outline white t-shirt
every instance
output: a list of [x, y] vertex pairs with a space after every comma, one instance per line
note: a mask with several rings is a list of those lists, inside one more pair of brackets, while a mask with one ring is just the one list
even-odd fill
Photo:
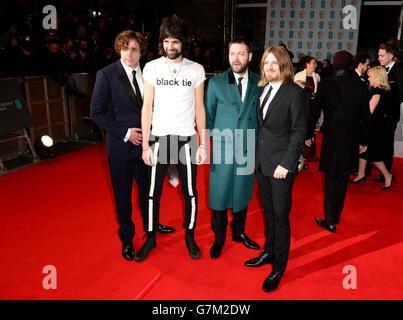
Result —
[[174, 135], [191, 136], [195, 134], [195, 90], [206, 78], [203, 66], [197, 63], [184, 58], [182, 63], [168, 63], [165, 57], [161, 57], [146, 64], [143, 71], [143, 78], [152, 85], [154, 86], [154, 103], [151, 133], [156, 136]]

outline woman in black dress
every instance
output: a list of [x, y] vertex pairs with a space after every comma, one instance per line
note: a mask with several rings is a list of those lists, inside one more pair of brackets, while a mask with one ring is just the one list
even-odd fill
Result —
[[386, 122], [385, 117], [386, 107], [386, 97], [390, 88], [387, 73], [383, 66], [377, 66], [368, 70], [369, 82], [372, 88], [370, 92], [370, 102], [369, 104], [371, 115], [368, 121], [368, 146], [366, 152], [360, 154], [359, 165], [359, 171], [356, 179], [352, 180], [353, 183], [357, 183], [366, 181], [365, 170], [367, 161], [373, 162], [385, 178], [385, 186], [381, 189], [384, 191], [390, 188], [392, 185], [393, 176], [387, 169], [384, 163], [385, 155], [385, 128]]

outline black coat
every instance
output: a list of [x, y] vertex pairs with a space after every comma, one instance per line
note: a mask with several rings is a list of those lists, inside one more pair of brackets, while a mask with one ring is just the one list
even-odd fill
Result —
[[324, 121], [322, 126], [323, 138], [321, 150], [319, 170], [337, 177], [346, 177], [357, 169], [358, 163], [359, 145], [367, 145], [365, 129], [364, 124], [369, 116], [369, 99], [367, 86], [353, 74], [352, 70], [345, 68], [340, 68], [335, 71], [333, 76], [319, 84], [311, 116], [309, 131], [312, 135], [322, 109], [324, 114]]
[[[257, 103], [258, 123], [258, 138], [256, 158], [256, 171], [260, 168], [263, 175], [272, 177], [276, 168], [279, 165], [293, 173], [297, 173], [298, 161], [304, 147], [304, 141], [306, 133], [306, 121], [307, 111], [305, 101], [305, 93], [296, 83], [283, 83], [280, 87], [276, 95], [270, 103], [265, 119], [263, 119], [260, 110], [260, 98]], [[259, 93], [259, 98], [263, 91], [263, 87]]]
[[387, 116], [395, 123], [399, 122], [400, 116], [400, 105], [403, 100], [403, 68], [400, 64], [395, 63], [391, 69], [388, 74], [388, 79], [391, 90], [390, 91], [390, 103], [388, 103]]

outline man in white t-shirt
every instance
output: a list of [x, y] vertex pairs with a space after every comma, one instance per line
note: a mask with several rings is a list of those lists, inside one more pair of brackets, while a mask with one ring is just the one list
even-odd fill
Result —
[[[144, 98], [142, 112], [142, 133], [144, 138], [142, 146], [143, 150], [142, 155], [145, 164], [149, 166], [148, 213], [146, 224], [147, 240], [134, 257], [134, 261], [142, 261], [147, 257], [151, 250], [156, 247], [156, 228], [159, 217], [160, 200], [167, 169], [169, 164], [175, 164], [182, 182], [182, 191], [185, 202], [185, 217], [184, 228], [186, 229], [185, 242], [191, 258], [200, 259], [201, 252], [194, 239], [194, 231], [196, 226], [197, 206], [197, 197], [196, 182], [197, 164], [201, 164], [206, 160], [205, 139], [203, 132], [205, 128], [205, 112], [203, 99], [205, 74], [203, 67], [199, 64], [184, 58], [183, 53], [188, 41], [188, 31], [186, 22], [176, 17], [168, 17], [163, 20], [160, 29], [160, 49], [162, 57], [147, 63], [143, 71], [144, 85]], [[200, 144], [198, 146], [195, 129], [196, 124], [200, 139]]]

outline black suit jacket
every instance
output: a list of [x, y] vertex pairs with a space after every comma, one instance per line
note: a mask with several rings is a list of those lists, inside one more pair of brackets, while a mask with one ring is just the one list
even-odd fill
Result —
[[[305, 103], [305, 94], [301, 87], [294, 83], [283, 83], [270, 104], [264, 119], [260, 110], [260, 98], [257, 103], [258, 123], [258, 135], [256, 159], [256, 170], [260, 169], [264, 176], [273, 176], [275, 169], [279, 165], [292, 172], [297, 173], [298, 161], [303, 149], [306, 132], [306, 121], [307, 111]], [[260, 89], [259, 98], [263, 92], [263, 88]]]
[[121, 157], [136, 157], [140, 155], [142, 150], [141, 145], [136, 146], [129, 141], [123, 142], [129, 128], [133, 127], [137, 128], [141, 128], [141, 107], [137, 102], [136, 96], [120, 60], [118, 61], [102, 69], [97, 72], [96, 80], [91, 103], [91, 118], [102, 128], [106, 131], [106, 151], [108, 156]]
[[390, 92], [390, 103], [388, 103], [387, 113], [387, 117], [391, 118], [395, 123], [399, 122], [400, 116], [400, 105], [403, 100], [403, 68], [400, 64], [395, 63], [389, 72], [388, 75], [389, 84], [391, 89]]

